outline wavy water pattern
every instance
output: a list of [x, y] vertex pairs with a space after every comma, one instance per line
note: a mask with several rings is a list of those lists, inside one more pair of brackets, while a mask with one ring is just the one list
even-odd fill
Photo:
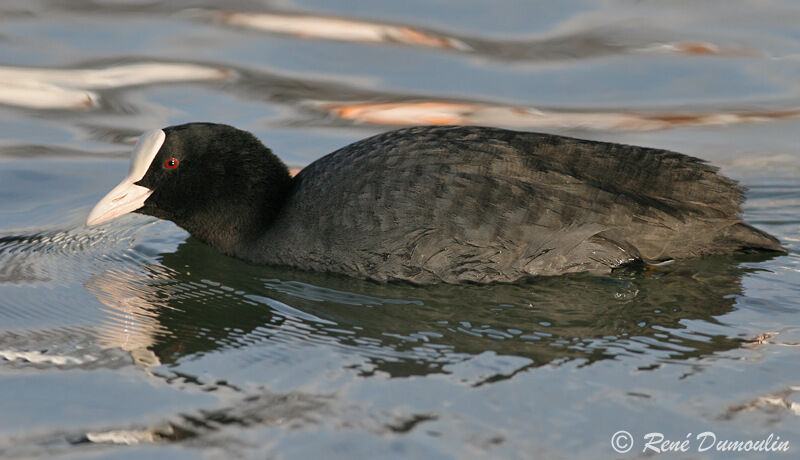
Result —
[[[797, 401], [800, 367], [794, 365], [800, 337], [800, 154], [797, 131], [800, 110], [798, 6], [790, 1], [668, 2], [318, 2], [209, 1], [12, 0], [0, 3], [0, 340], [0, 457], [253, 458], [612, 458], [610, 438], [618, 429], [632, 432], [638, 450], [645, 430], [658, 430], [671, 440], [709, 429], [732, 439], [777, 435], [800, 443]], [[425, 287], [365, 282], [334, 275], [252, 265], [218, 254], [171, 223], [133, 214], [99, 227], [83, 226], [90, 208], [125, 175], [130, 148], [143, 131], [191, 121], [225, 122], [251, 131], [296, 170], [348, 143], [401, 125], [482, 124], [669, 149], [701, 157], [747, 187], [743, 218], [779, 238], [790, 254], [772, 257], [716, 257], [620, 270], [606, 276], [571, 275], [515, 285]]]

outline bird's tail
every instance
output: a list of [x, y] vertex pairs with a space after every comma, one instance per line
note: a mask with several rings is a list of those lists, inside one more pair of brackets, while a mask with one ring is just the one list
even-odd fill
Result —
[[730, 248], [734, 248], [735, 252], [747, 253], [760, 252], [774, 252], [787, 253], [787, 250], [781, 245], [780, 241], [767, 233], [744, 222], [739, 222], [727, 227], [719, 233], [713, 241], [712, 245]]

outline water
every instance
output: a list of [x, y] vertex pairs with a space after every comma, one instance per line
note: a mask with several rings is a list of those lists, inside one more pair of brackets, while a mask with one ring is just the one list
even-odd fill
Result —
[[[256, 2], [178, 1], [3, 2], [0, 11], [0, 347], [0, 455], [8, 457], [196, 458], [265, 457], [298, 458], [643, 458], [644, 435], [658, 431], [668, 440], [692, 440], [689, 452], [662, 454], [672, 458], [794, 458], [800, 448], [800, 149], [800, 6], [793, 2], [575, 2]], [[646, 271], [543, 279], [527, 285], [414, 287], [368, 283], [335, 276], [253, 266], [215, 253], [170, 223], [134, 214], [93, 230], [81, 225], [92, 205], [124, 176], [131, 144], [142, 131], [188, 121], [218, 121], [253, 131], [288, 163], [299, 167], [347, 143], [399, 125], [433, 123], [486, 124], [673, 149], [706, 159], [748, 187], [745, 219], [779, 237], [791, 254], [775, 258], [707, 258]], [[789, 453], [698, 452], [697, 433], [713, 431], [718, 440], [760, 440], [772, 435], [790, 443]], [[635, 446], [625, 455], [612, 451], [611, 436], [621, 429], [631, 433]]]

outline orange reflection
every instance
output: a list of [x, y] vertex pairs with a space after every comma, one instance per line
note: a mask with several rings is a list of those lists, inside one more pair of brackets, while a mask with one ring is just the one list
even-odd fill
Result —
[[733, 47], [729, 48], [706, 42], [696, 42], [689, 41], [685, 42], [673, 42], [654, 46], [653, 48], [686, 55], [704, 55], [727, 56], [738, 56], [742, 57], [751, 56], [760, 56], [764, 54], [755, 49], [743, 47]]
[[424, 102], [370, 103], [348, 105], [327, 104], [323, 107], [341, 118], [345, 119], [377, 124], [432, 124], [436, 125], [453, 124], [464, 124], [468, 122], [470, 112], [478, 110], [479, 106], [473, 104], [463, 103], [433, 102]]
[[723, 125], [800, 117], [800, 110], [779, 110], [696, 113], [669, 112], [655, 113], [539, 110], [533, 108], [485, 104], [438, 101], [410, 101], [404, 102], [340, 104], [336, 103], [319, 103], [320, 108], [342, 119], [374, 124], [391, 125], [417, 125], [474, 124], [495, 125], [522, 128], [544, 128], [616, 130], [629, 130], [634, 131], [668, 129], [683, 126]]

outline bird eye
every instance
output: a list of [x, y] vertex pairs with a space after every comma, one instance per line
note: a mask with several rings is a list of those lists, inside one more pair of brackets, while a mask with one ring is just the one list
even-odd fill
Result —
[[171, 158], [167, 160], [166, 160], [163, 166], [167, 169], [174, 169], [178, 166], [179, 162], [176, 158]]

